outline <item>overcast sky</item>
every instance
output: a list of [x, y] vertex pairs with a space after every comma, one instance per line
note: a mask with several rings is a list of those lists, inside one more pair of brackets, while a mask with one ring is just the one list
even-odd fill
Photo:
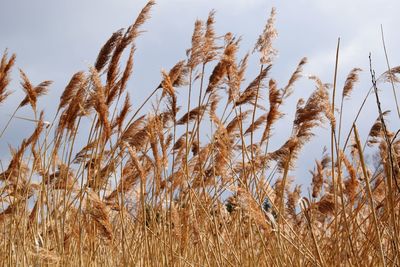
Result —
[[[146, 31], [138, 40], [133, 76], [129, 87], [134, 105], [138, 105], [159, 81], [161, 68], [167, 69], [179, 60], [185, 58], [185, 50], [190, 47], [190, 40], [195, 19], [206, 19], [210, 9], [216, 9], [216, 31], [219, 36], [229, 31], [242, 38], [240, 56], [252, 50], [273, 6], [277, 8], [276, 26], [279, 35], [273, 46], [279, 51], [270, 76], [278, 80], [281, 85], [285, 84], [299, 61], [304, 56], [308, 57], [309, 63], [305, 68], [305, 74], [319, 76], [323, 82], [332, 83], [337, 37], [341, 37], [338, 87], [342, 86], [348, 72], [354, 67], [362, 67], [361, 81], [356, 87], [349, 105], [345, 107], [346, 121], [350, 122], [370, 85], [368, 58], [368, 53], [372, 52], [374, 66], [377, 73], [382, 73], [386, 68], [381, 40], [380, 25], [384, 27], [386, 42], [391, 66], [400, 65], [400, 37], [398, 33], [400, 1], [392, 0], [373, 1], [369, 0], [345, 1], [299, 0], [291, 1], [240, 0], [159, 0], [152, 10], [152, 18], [143, 26]], [[10, 53], [17, 53], [17, 67], [23, 69], [34, 84], [47, 80], [54, 80], [49, 96], [40, 99], [39, 109], [46, 109], [48, 119], [51, 119], [61, 93], [73, 73], [79, 70], [86, 70], [94, 61], [100, 48], [112, 32], [130, 25], [146, 2], [142, 0], [70, 0], [66, 1], [48, 0], [2, 0], [0, 4], [0, 51], [8, 48]], [[285, 105], [286, 118], [275, 128], [276, 148], [285, 140], [290, 132], [287, 127], [293, 119], [293, 109], [299, 97], [307, 97], [315, 87], [306, 79], [296, 87], [294, 95]], [[321, 155], [323, 144], [328, 144], [328, 128], [317, 131], [318, 137], [305, 148], [308, 153], [303, 153], [299, 160], [299, 181], [309, 181], [307, 169], [312, 168], [314, 159]], [[5, 160], [8, 142], [15, 146], [32, 131], [32, 125], [24, 121], [15, 121], [0, 142], [1, 159]], [[15, 68], [11, 88], [15, 92], [0, 108], [0, 129], [4, 125], [9, 115], [22, 99], [23, 93], [18, 81], [18, 73]], [[370, 101], [360, 120], [360, 131], [366, 133], [376, 118], [377, 114], [374, 102]], [[394, 109], [393, 96], [389, 88], [382, 88], [382, 103], [385, 109]], [[258, 57], [253, 55], [247, 77], [249, 81], [256, 73]], [[390, 121], [394, 128], [400, 126], [399, 120], [393, 114]], [[19, 114], [31, 117], [29, 108], [24, 108]]]

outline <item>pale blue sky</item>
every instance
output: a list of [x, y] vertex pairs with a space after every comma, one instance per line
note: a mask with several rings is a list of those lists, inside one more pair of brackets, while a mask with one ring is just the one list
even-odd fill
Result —
[[[300, 0], [296, 1], [234, 0], [159, 0], [152, 10], [152, 18], [143, 26], [146, 31], [138, 40], [133, 76], [128, 88], [132, 96], [133, 104], [137, 106], [148, 94], [159, 81], [161, 68], [167, 69], [179, 60], [185, 58], [185, 51], [190, 45], [190, 40], [195, 19], [205, 19], [211, 9], [216, 9], [216, 29], [219, 36], [229, 31], [243, 38], [240, 55], [252, 50], [256, 41], [264, 26], [272, 6], [277, 8], [276, 28], [280, 32], [274, 46], [280, 51], [270, 75], [281, 85], [285, 84], [300, 59], [305, 56], [310, 60], [305, 69], [305, 74], [320, 76], [323, 82], [332, 83], [337, 38], [341, 36], [341, 44], [338, 87], [342, 86], [347, 73], [355, 66], [364, 69], [360, 82], [355, 88], [350, 105], [346, 106], [345, 133], [358, 107], [370, 85], [368, 69], [368, 53], [372, 52], [377, 74], [386, 71], [379, 26], [383, 23], [391, 65], [400, 65], [400, 37], [398, 33], [400, 2], [395, 0], [373, 1], [369, 0], [343, 1]], [[142, 0], [71, 0], [67, 1], [45, 0], [2, 0], [0, 4], [0, 52], [8, 47], [10, 53], [17, 53], [17, 67], [22, 68], [34, 83], [49, 79], [54, 81], [48, 96], [40, 99], [39, 108], [46, 110], [48, 119], [52, 118], [60, 94], [74, 72], [87, 69], [94, 61], [101, 46], [113, 32], [120, 28], [129, 26], [146, 2]], [[308, 96], [314, 88], [313, 83], [304, 79], [295, 89], [295, 93], [284, 106], [286, 117], [275, 127], [275, 147], [280, 146], [290, 133], [288, 127], [293, 119], [293, 111], [298, 98]], [[296, 172], [302, 181], [309, 181], [307, 169], [312, 168], [314, 159], [320, 156], [323, 144], [328, 144], [328, 129], [317, 130], [318, 137], [306, 147], [299, 160], [300, 169]], [[32, 129], [32, 125], [24, 121], [15, 121], [0, 142], [1, 159], [6, 160], [7, 141], [16, 146]], [[11, 88], [15, 93], [0, 107], [0, 129], [23, 97], [18, 81], [18, 73], [15, 68]], [[360, 117], [360, 132], [368, 131], [376, 117], [376, 108], [373, 101], [369, 101], [367, 111]], [[382, 103], [385, 109], [394, 109], [393, 98], [388, 86], [382, 93]], [[257, 55], [253, 55], [247, 77], [251, 79], [257, 71]], [[18, 114], [31, 117], [29, 108], [24, 108]], [[399, 128], [399, 120], [392, 114], [391, 124]]]

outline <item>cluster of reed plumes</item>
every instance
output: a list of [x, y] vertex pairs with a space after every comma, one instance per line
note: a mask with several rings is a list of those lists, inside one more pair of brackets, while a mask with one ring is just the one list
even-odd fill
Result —
[[[244, 82], [249, 54], [238, 60], [237, 55], [241, 40], [228, 33], [220, 37], [214, 31], [214, 11], [205, 22], [199, 20], [195, 22], [191, 48], [187, 50], [187, 59], [179, 62], [168, 71], [162, 71], [161, 81], [155, 83], [154, 90], [142, 105], [132, 105], [127, 86], [133, 70], [135, 41], [155, 2], [149, 1], [132, 25], [114, 33], [101, 49], [92, 68], [74, 73], [61, 96], [57, 113], [52, 122], [45, 121], [45, 114], [37, 110], [37, 99], [46, 93], [52, 82], [46, 81], [33, 85], [26, 74], [20, 69], [21, 85], [26, 95], [14, 112], [25, 106], [31, 106], [36, 127], [32, 134], [11, 150], [10, 161], [0, 172], [0, 260], [2, 265], [13, 266], [63, 265], [100, 266], [315, 266], [346, 265], [369, 266], [400, 265], [399, 230], [399, 185], [400, 141], [384, 119], [387, 112], [381, 110], [377, 87], [386, 81], [395, 86], [400, 68], [392, 68], [377, 78], [371, 69], [372, 85], [368, 97], [376, 97], [379, 113], [366, 141], [360, 139], [355, 122], [347, 135], [341, 133], [343, 103], [349, 98], [361, 70], [357, 68], [352, 70], [345, 81], [339, 110], [335, 106], [336, 79], [332, 87], [313, 75], [315, 89], [308, 99], [298, 101], [289, 139], [275, 151], [269, 150], [274, 126], [283, 115], [282, 106], [292, 93], [307, 60], [302, 59], [284, 87], [280, 87], [269, 75], [276, 52], [272, 45], [277, 34], [274, 25], [274, 8], [253, 51], [260, 55], [259, 72], [252, 81]], [[289, 175], [303, 146], [313, 137], [313, 129], [328, 124], [332, 136], [322, 159], [315, 162], [309, 196], [304, 198], [300, 186], [291, 186], [293, 180]], [[9, 96], [10, 77], [16, 58], [4, 52], [0, 67], [0, 104]], [[376, 165], [370, 167], [364, 160], [364, 145], [377, 147]], [[178, 99], [179, 91], [187, 91], [187, 99]], [[88, 121], [91, 126], [89, 131], [80, 130]]]

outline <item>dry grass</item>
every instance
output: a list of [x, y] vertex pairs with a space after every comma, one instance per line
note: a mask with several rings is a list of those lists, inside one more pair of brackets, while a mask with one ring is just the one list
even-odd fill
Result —
[[[196, 21], [192, 38], [192, 47], [187, 50], [187, 60], [178, 62], [170, 71], [164, 71], [147, 100], [139, 106], [132, 105], [126, 89], [133, 67], [136, 40], [154, 2], [150, 1], [128, 29], [115, 32], [103, 46], [93, 66], [87, 72], [79, 71], [74, 74], [61, 95], [57, 113], [52, 123], [44, 121], [45, 114], [37, 110], [37, 102], [47, 91], [52, 82], [45, 81], [35, 86], [21, 69], [21, 84], [26, 96], [15, 110], [29, 104], [32, 109], [36, 130], [11, 151], [9, 164], [0, 174], [0, 265], [13, 266], [266, 266], [398, 266], [400, 262], [399, 237], [400, 141], [397, 129], [390, 130], [380, 106], [377, 86], [386, 81], [371, 74], [379, 112], [367, 140], [360, 140], [355, 123], [350, 134], [356, 140], [341, 150], [341, 125], [343, 108], [357, 81], [360, 69], [354, 67], [345, 81], [339, 110], [333, 105], [331, 88], [314, 75], [315, 89], [307, 100], [299, 99], [294, 117], [290, 137], [275, 151], [269, 151], [275, 124], [283, 117], [282, 105], [292, 93], [307, 61], [303, 58], [282, 88], [269, 75], [276, 52], [272, 44], [277, 34], [274, 25], [274, 9], [253, 51], [260, 52], [260, 71], [249, 84], [244, 81], [249, 55], [237, 60], [240, 40], [229, 33], [220, 38], [214, 33], [215, 12], [211, 11], [206, 21]], [[328, 123], [332, 128], [332, 141], [322, 144], [333, 149], [318, 160], [312, 173], [311, 197], [302, 197], [301, 187], [289, 175], [303, 146], [314, 136], [314, 129]], [[0, 66], [0, 105], [9, 95], [10, 76], [16, 57], [4, 52]], [[364, 161], [364, 143], [376, 148], [378, 165], [370, 166]], [[389, 75], [394, 87], [398, 80], [396, 67], [381, 76]], [[189, 99], [179, 99], [177, 90], [189, 90]], [[83, 122], [91, 122], [90, 132], [80, 131]], [[152, 109], [143, 110], [149, 100], [153, 102]], [[351, 149], [351, 153], [342, 150]]]

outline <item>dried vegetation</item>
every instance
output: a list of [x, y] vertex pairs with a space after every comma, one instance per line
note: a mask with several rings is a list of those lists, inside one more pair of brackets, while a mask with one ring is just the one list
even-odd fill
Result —
[[[132, 103], [128, 93], [139, 89], [129, 89], [128, 81], [133, 72], [135, 43], [154, 3], [150, 0], [130, 27], [114, 32], [101, 49], [93, 67], [74, 73], [61, 95], [57, 113], [52, 123], [45, 121], [46, 114], [37, 110], [37, 102], [49, 89], [51, 82], [45, 81], [33, 86], [26, 73], [20, 70], [21, 84], [26, 96], [17, 107], [31, 106], [36, 127], [32, 134], [11, 150], [9, 162], [0, 172], [0, 260], [2, 265], [15, 266], [63, 265], [82, 266], [320, 266], [332, 265], [377, 266], [400, 264], [399, 234], [400, 144], [398, 129], [390, 129], [385, 119], [386, 112], [378, 113], [367, 140], [360, 140], [355, 124], [349, 133], [351, 144], [341, 147], [341, 124], [344, 100], [349, 99], [361, 69], [353, 68], [344, 84], [340, 111], [333, 106], [333, 90], [316, 76], [310, 77], [316, 87], [307, 100], [299, 100], [293, 117], [292, 129], [288, 139], [275, 151], [270, 150], [275, 125], [284, 115], [282, 107], [295, 88], [307, 59], [302, 59], [283, 88], [269, 76], [277, 50], [272, 46], [277, 33], [274, 26], [275, 12], [273, 8], [263, 32], [255, 45], [254, 52], [259, 54], [259, 72], [249, 83], [244, 79], [250, 54], [239, 59], [238, 50], [241, 40], [230, 33], [220, 36], [214, 32], [215, 12], [211, 12], [205, 22], [199, 20], [195, 22], [191, 46], [187, 51], [187, 60], [180, 61], [168, 71], [163, 71], [148, 99], [140, 105]], [[329, 122], [333, 135], [332, 152], [324, 151], [322, 158], [315, 161], [315, 169], [311, 171], [310, 197], [306, 197], [297, 181], [289, 175], [302, 148], [314, 135], [314, 129]], [[12, 93], [8, 88], [16, 56], [4, 52], [0, 66], [0, 104]], [[397, 86], [399, 67], [395, 67], [373, 82], [374, 87], [390, 80]], [[365, 163], [363, 141], [377, 151], [377, 164], [371, 166]], [[178, 90], [188, 90], [188, 99], [179, 99]], [[91, 123], [90, 132], [80, 131], [83, 123]], [[152, 101], [152, 109], [145, 104]], [[340, 114], [339, 125], [335, 121]]]

